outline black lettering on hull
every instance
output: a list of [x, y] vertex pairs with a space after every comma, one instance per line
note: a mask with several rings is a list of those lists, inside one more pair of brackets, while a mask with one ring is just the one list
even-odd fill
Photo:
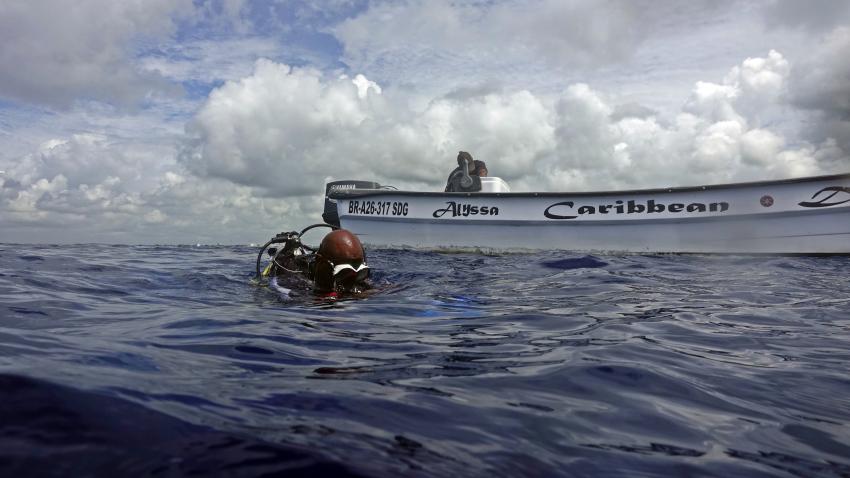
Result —
[[499, 210], [498, 207], [492, 206], [483, 206], [460, 203], [460, 204], [454, 201], [447, 201], [447, 207], [435, 210], [431, 215], [435, 218], [442, 218], [443, 216], [454, 217], [487, 216], [495, 216], [499, 214]]
[[682, 203], [665, 204], [654, 199], [649, 199], [642, 203], [632, 200], [625, 202], [617, 199], [614, 204], [599, 204], [595, 205], [589, 204], [577, 205], [572, 201], [563, 201], [549, 205], [543, 212], [544, 217], [549, 219], [564, 220], [576, 219], [581, 216], [593, 216], [598, 214], [611, 215], [644, 215], [666, 213], [678, 214], [683, 212], [694, 213], [710, 212], [715, 213], [722, 213], [730, 210], [730, 204], [724, 201], [714, 202], [706, 204], [702, 203], [691, 203], [686, 205]]

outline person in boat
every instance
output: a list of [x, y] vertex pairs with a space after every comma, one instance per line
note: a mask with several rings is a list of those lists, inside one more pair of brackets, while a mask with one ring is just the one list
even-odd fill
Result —
[[[465, 151], [460, 151], [457, 157], [458, 167], [449, 175], [445, 189], [445, 192], [472, 192], [481, 190], [480, 178], [488, 176], [488, 171], [486, 165], [483, 161], [474, 160], [471, 154]], [[472, 180], [470, 185], [470, 179]]]
[[288, 295], [293, 289], [311, 289], [318, 295], [324, 297], [337, 297], [341, 294], [358, 294], [372, 287], [368, 280], [371, 271], [366, 263], [365, 250], [356, 235], [345, 229], [336, 229], [326, 235], [315, 252], [309, 252], [301, 245], [300, 240], [286, 242], [281, 250], [270, 251], [273, 260], [262, 274], [271, 278], [271, 282], [276, 288], [286, 290]]

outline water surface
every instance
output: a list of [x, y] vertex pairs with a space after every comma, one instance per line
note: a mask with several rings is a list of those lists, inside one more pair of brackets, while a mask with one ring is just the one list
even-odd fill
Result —
[[850, 257], [591, 256], [568, 252], [492, 255], [370, 250], [368, 255], [381, 291], [367, 299], [335, 302], [285, 301], [272, 290], [251, 284], [256, 249], [239, 247], [0, 245], [0, 426], [0, 468], [6, 476], [29, 474], [62, 476], [117, 473], [128, 475], [335, 476], [850, 476]]

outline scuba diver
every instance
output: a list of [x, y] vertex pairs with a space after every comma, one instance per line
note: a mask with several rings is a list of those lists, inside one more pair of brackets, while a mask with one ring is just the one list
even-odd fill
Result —
[[[359, 294], [371, 288], [369, 281], [370, 270], [366, 262], [365, 252], [359, 238], [348, 230], [336, 228], [327, 224], [317, 224], [304, 229], [300, 233], [295, 231], [280, 233], [264, 245], [257, 258], [257, 277], [269, 277], [270, 284], [287, 295], [294, 289], [311, 289], [320, 297], [335, 298], [342, 294]], [[318, 249], [315, 250], [301, 242], [301, 236], [310, 229], [323, 226], [334, 229], [324, 237]], [[262, 255], [266, 248], [272, 259], [266, 268], [260, 273], [260, 263]], [[278, 248], [268, 248], [272, 244], [283, 244]]]

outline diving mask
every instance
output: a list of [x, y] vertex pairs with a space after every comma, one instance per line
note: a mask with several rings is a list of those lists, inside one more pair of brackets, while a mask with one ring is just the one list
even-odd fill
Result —
[[335, 282], [343, 281], [344, 282], [361, 282], [368, 278], [370, 273], [369, 266], [363, 263], [356, 267], [350, 264], [344, 264], [334, 265], [332, 262], [328, 261], [333, 267], [332, 275]]

